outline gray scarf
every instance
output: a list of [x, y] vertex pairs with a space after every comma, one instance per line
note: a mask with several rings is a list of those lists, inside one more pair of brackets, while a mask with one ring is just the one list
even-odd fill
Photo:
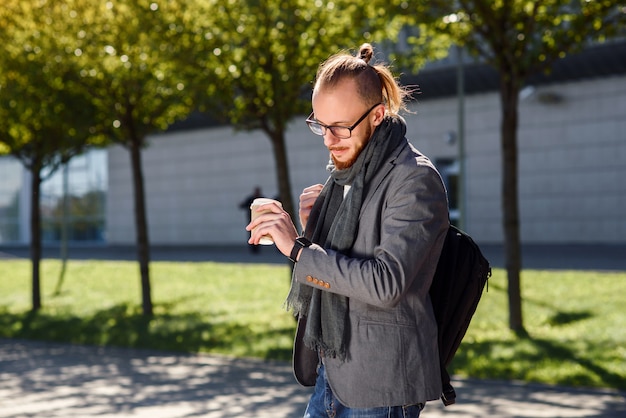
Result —
[[[336, 170], [332, 164], [330, 178], [325, 185], [311, 210], [305, 234], [312, 242], [318, 243], [327, 248], [349, 256], [357, 233], [360, 210], [367, 187], [382, 165], [390, 155], [405, 140], [406, 126], [401, 117], [386, 117], [378, 127], [352, 166], [344, 170]], [[292, 285], [286, 301], [286, 309], [292, 309], [296, 316], [307, 316], [304, 342], [307, 347], [313, 350], [323, 350], [325, 356], [345, 360], [346, 355], [348, 318], [348, 298], [340, 295], [302, 284], [292, 279]], [[350, 190], [343, 199], [343, 188], [347, 185], [351, 185]]]

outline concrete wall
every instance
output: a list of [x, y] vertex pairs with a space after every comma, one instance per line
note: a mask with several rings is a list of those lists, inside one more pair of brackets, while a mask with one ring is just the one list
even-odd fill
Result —
[[[530, 96], [520, 102], [518, 141], [521, 231], [522, 241], [529, 243], [623, 243], [626, 239], [626, 107], [626, 77], [622, 76], [538, 87]], [[502, 242], [501, 189], [500, 105], [497, 93], [468, 96], [465, 101], [465, 135], [467, 162], [467, 229], [479, 242]], [[443, 138], [447, 130], [456, 129], [457, 102], [455, 97], [421, 102], [417, 118], [411, 127], [417, 146], [433, 159], [454, 155], [455, 147], [447, 146]]]
[[[538, 87], [520, 103], [519, 155], [520, 203], [523, 241], [529, 243], [624, 243], [626, 234], [626, 77], [622, 76]], [[277, 195], [276, 174], [270, 141], [260, 132], [236, 132], [226, 127], [153, 136], [143, 155], [151, 243], [157, 244], [245, 244], [246, 215], [237, 205], [258, 184], [269, 197]], [[465, 138], [467, 179], [466, 228], [479, 242], [502, 242], [501, 193], [501, 157], [499, 140], [500, 106], [497, 92], [465, 97]], [[425, 94], [406, 117], [410, 141], [432, 159], [453, 158], [457, 155], [457, 145], [446, 142], [447, 133], [457, 131], [457, 101], [455, 97], [429, 100]], [[126, 150], [114, 146], [109, 152], [109, 189], [107, 215], [108, 243], [113, 244], [134, 243], [134, 230], [130, 158]], [[310, 133], [302, 118], [292, 122], [286, 135], [294, 201], [296, 205], [299, 193], [305, 186], [326, 180], [325, 166], [328, 158], [321, 139]]]

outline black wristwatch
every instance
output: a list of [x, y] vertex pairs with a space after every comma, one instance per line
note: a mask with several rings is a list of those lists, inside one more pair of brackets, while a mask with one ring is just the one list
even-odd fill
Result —
[[295, 242], [294, 246], [291, 251], [289, 258], [291, 261], [295, 263], [298, 255], [299, 251], [303, 248], [309, 247], [313, 243], [311, 241], [304, 237], [298, 237]]

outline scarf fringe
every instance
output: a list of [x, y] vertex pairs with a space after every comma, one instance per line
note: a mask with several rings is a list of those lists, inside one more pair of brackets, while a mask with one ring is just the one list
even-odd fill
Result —
[[346, 350], [343, 344], [337, 348], [331, 347], [323, 342], [323, 340], [319, 341], [311, 338], [307, 338], [305, 334], [303, 341], [306, 347], [313, 351], [321, 351], [325, 358], [330, 358], [337, 359], [343, 362], [346, 358]]

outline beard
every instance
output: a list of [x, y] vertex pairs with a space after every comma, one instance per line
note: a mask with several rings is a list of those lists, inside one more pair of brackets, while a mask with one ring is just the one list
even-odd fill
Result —
[[350, 167], [354, 164], [363, 148], [362, 144], [356, 151], [357, 151], [355, 155], [350, 159], [344, 162], [340, 161], [337, 160], [331, 152], [330, 157], [336, 170], [342, 170], [346, 169]]
[[358, 158], [360, 154], [371, 138], [372, 133], [372, 129], [368, 126], [364, 135], [369, 139], [366, 141], [358, 144], [357, 148], [355, 150], [355, 154], [348, 160], [344, 162], [338, 161], [330, 152], [330, 157], [336, 170], [343, 170], [351, 167], [355, 163]]

